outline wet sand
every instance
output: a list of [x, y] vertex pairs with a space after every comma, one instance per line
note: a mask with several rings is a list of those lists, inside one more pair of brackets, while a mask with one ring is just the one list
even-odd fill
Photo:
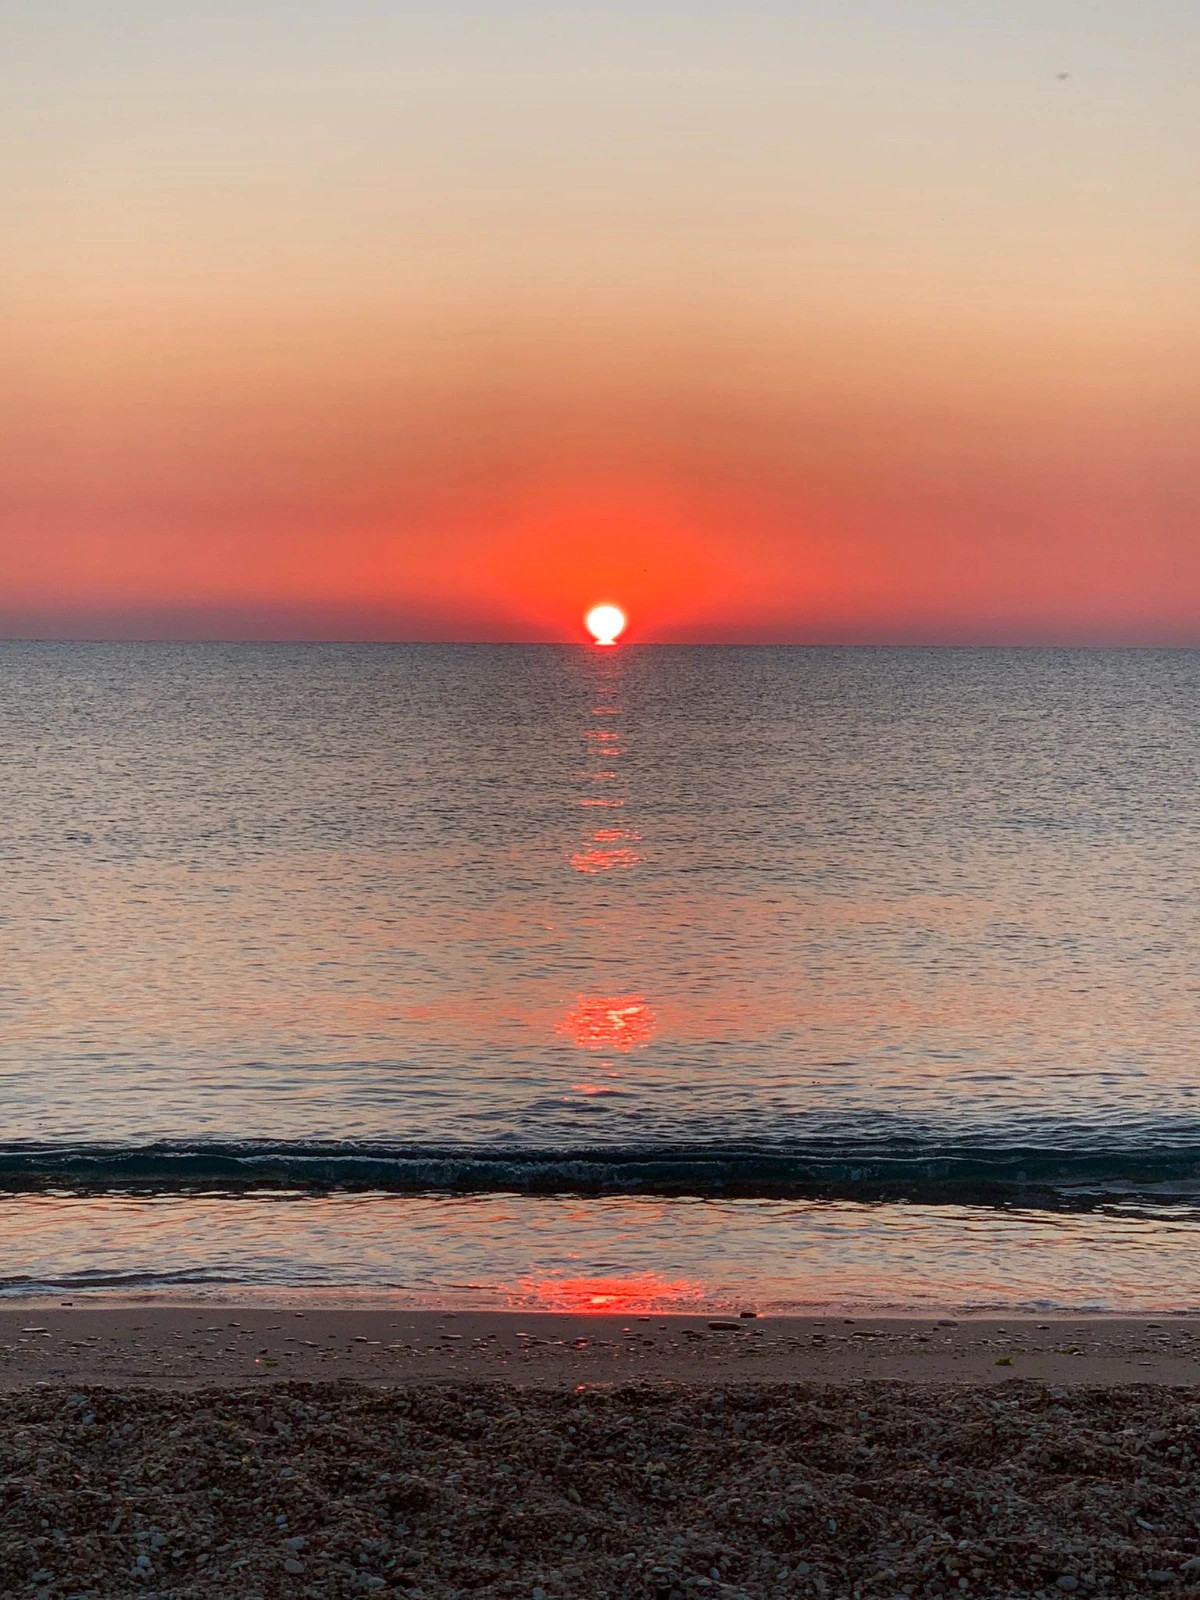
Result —
[[872, 1379], [924, 1382], [996, 1383], [1013, 1377], [1054, 1384], [1200, 1383], [1200, 1318], [914, 1319], [830, 1316], [815, 1318], [525, 1312], [179, 1306], [47, 1306], [0, 1308], [0, 1387], [15, 1389], [47, 1382], [188, 1387], [288, 1380], [381, 1383], [501, 1379], [521, 1385], [567, 1385], [632, 1381], [841, 1383]]

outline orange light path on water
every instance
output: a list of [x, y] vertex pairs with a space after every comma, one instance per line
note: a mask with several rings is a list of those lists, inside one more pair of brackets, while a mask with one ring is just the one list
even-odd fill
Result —
[[593, 874], [634, 867], [642, 862], [643, 858], [638, 852], [629, 848], [599, 849], [593, 848], [573, 853], [570, 859], [570, 864], [577, 872]]
[[510, 1293], [510, 1304], [573, 1312], [613, 1313], [681, 1309], [701, 1299], [704, 1294], [703, 1286], [690, 1279], [667, 1280], [650, 1273], [633, 1276], [521, 1279], [516, 1293]]
[[624, 1053], [649, 1043], [658, 1025], [653, 1011], [641, 995], [606, 997], [580, 995], [575, 1005], [557, 1025], [556, 1032], [567, 1037], [579, 1048], [594, 1050], [612, 1050]]

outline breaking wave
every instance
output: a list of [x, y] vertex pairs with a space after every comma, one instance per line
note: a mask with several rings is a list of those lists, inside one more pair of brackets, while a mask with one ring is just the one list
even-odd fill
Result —
[[1045, 1205], [1060, 1209], [1086, 1209], [1118, 1194], [1172, 1202], [1200, 1194], [1200, 1136], [1195, 1141], [1091, 1150], [1043, 1146], [934, 1143], [910, 1146], [820, 1140], [789, 1149], [754, 1142], [575, 1148], [438, 1146], [348, 1142], [176, 1141], [140, 1145], [23, 1143], [0, 1146], [0, 1192], [139, 1190], [145, 1192], [284, 1190], [316, 1193], [352, 1190], [407, 1192], [633, 1195], [910, 1200], [928, 1203]]

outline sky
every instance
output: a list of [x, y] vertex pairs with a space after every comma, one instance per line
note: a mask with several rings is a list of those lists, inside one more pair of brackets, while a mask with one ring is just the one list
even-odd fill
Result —
[[574, 640], [592, 602], [622, 604], [635, 641], [1200, 643], [1200, 11], [1188, 0], [762, 0], [567, 4], [380, 0], [0, 0], [0, 636]]

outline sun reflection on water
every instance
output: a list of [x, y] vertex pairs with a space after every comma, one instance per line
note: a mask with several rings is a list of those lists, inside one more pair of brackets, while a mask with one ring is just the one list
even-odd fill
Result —
[[[579, 1050], [623, 1055], [650, 1044], [657, 1027], [654, 1011], [642, 994], [580, 994], [555, 1029]], [[591, 835], [566, 857], [574, 872], [591, 877], [640, 867], [644, 856], [634, 847], [644, 836], [635, 827], [616, 825], [592, 829]], [[616, 764], [625, 756], [625, 729], [584, 727], [584, 745], [593, 764], [580, 775], [589, 784], [610, 783], [625, 775]], [[556, 1294], [578, 1291], [575, 1297], [598, 1306], [619, 1306], [627, 1298], [628, 1288], [598, 1288], [589, 1280], [587, 1284], [555, 1287]], [[596, 1111], [602, 1110], [605, 1098], [626, 1092], [612, 1085], [587, 1079], [569, 1084], [577, 1106], [592, 1102]], [[626, 805], [624, 796], [585, 796], [576, 797], [582, 807], [620, 808]], [[592, 707], [595, 718], [618, 716], [622, 709], [615, 694]], [[595, 1078], [619, 1078], [611, 1060], [598, 1062]], [[610, 657], [602, 669], [613, 691], [617, 686]]]
[[649, 1044], [657, 1025], [653, 1011], [640, 994], [613, 997], [578, 996], [576, 1004], [556, 1026], [556, 1032], [567, 1037], [579, 1048], [591, 1050], [613, 1050], [624, 1053]]
[[507, 1296], [512, 1306], [576, 1312], [614, 1313], [679, 1310], [704, 1299], [704, 1286], [697, 1281], [688, 1279], [666, 1280], [651, 1272], [632, 1276], [594, 1277], [547, 1279], [523, 1278]]
[[642, 856], [632, 849], [622, 848], [604, 850], [592, 848], [587, 850], [575, 852], [570, 858], [570, 864], [577, 871], [585, 873], [597, 873], [636, 866], [643, 860]]

